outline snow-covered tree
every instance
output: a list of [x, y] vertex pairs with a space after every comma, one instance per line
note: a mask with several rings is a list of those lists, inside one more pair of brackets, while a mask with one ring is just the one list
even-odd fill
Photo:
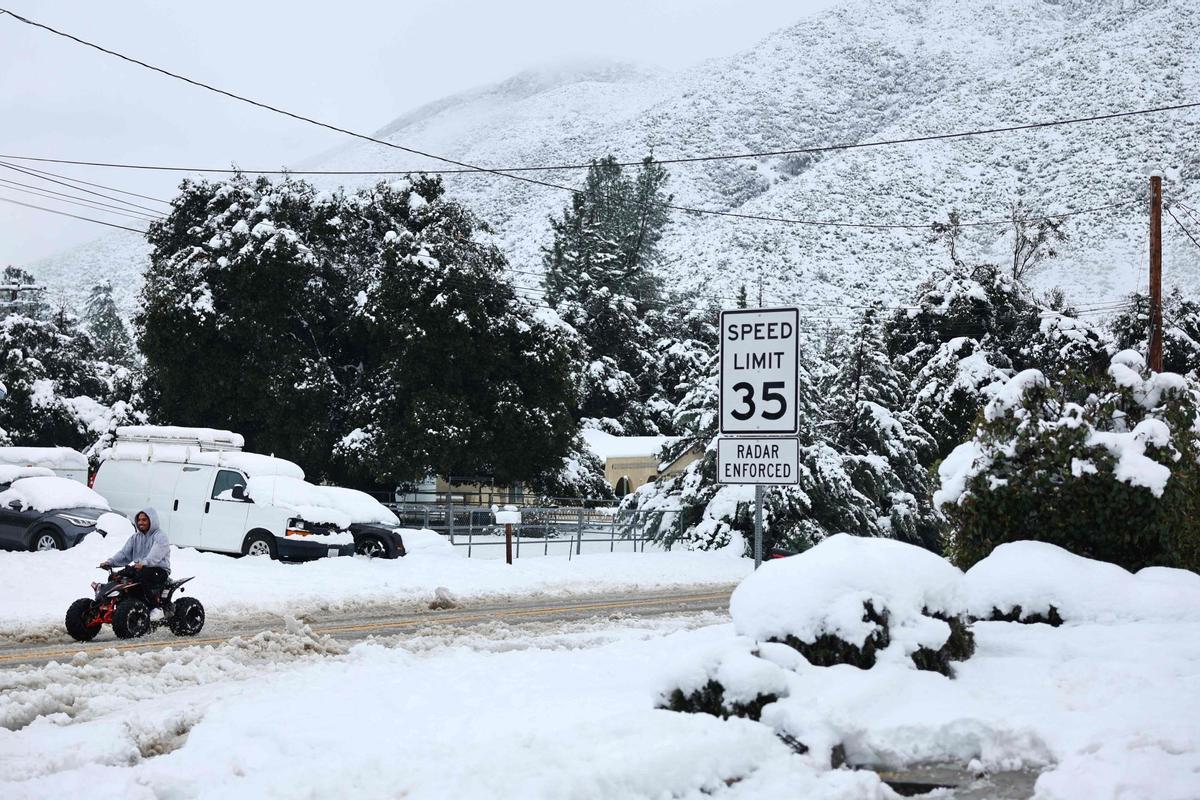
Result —
[[184, 181], [169, 218], [151, 226], [152, 259], [137, 320], [149, 396], [156, 418], [173, 423], [231, 428], [245, 434], [249, 447], [293, 458], [317, 479], [329, 477], [385, 485], [421, 479], [428, 473], [492, 475], [499, 481], [527, 480], [560, 466], [574, 434], [565, 329], [558, 320], [518, 299], [504, 276], [504, 258], [486, 238], [485, 225], [445, 196], [439, 179], [425, 177], [380, 184], [354, 192], [325, 192], [291, 176], [278, 181], [240, 176], [222, 182]]
[[102, 358], [109, 362], [128, 366], [132, 363], [134, 355], [133, 343], [122, 317], [113, 298], [111, 282], [106, 279], [92, 288], [84, 309], [84, 323], [96, 344]]
[[67, 446], [94, 456], [108, 442], [117, 425], [145, 420], [139, 411], [134, 379], [127, 368], [101, 360], [94, 342], [73, 317], [65, 314], [61, 320], [40, 320], [12, 313], [0, 322], [0, 379], [8, 390], [0, 406], [0, 443], [23, 446]]
[[1114, 355], [1104, 380], [1080, 403], [1075, 385], [1051, 382], [1037, 370], [1022, 371], [992, 398], [972, 439], [956, 448], [940, 467], [941, 487], [935, 498], [953, 524], [950, 552], [961, 567], [968, 567], [1003, 542], [1029, 539], [1051, 542], [1086, 557], [1118, 563], [1132, 571], [1151, 564], [1200, 569], [1200, 385], [1176, 374], [1147, 372], [1143, 358], [1131, 350]]
[[[1185, 374], [1200, 371], [1200, 301], [1187, 296], [1176, 286], [1163, 297], [1163, 367], [1165, 371]], [[1150, 327], [1150, 306], [1148, 294], [1135, 293], [1128, 297], [1128, 308], [1115, 316], [1109, 325], [1117, 346], [1122, 349], [1132, 349], [1144, 354], [1148, 354]]]
[[656, 433], [643, 404], [654, 391], [656, 330], [646, 319], [649, 311], [660, 304], [659, 283], [654, 271], [658, 255], [658, 245], [668, 220], [665, 169], [647, 158], [632, 179], [611, 156], [591, 164], [582, 189], [573, 195], [561, 218], [551, 218], [553, 241], [544, 251], [546, 298], [565, 322], [579, 333], [578, 380], [581, 389], [578, 415], [615, 433]]

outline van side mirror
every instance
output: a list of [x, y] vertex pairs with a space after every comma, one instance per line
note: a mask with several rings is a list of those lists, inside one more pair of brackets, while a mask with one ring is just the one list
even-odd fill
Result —
[[23, 503], [19, 500], [12, 500], [7, 504], [10, 509], [19, 511], [23, 509]]
[[245, 493], [245, 486], [241, 484], [235, 484], [232, 488], [232, 497], [236, 500], [244, 502], [248, 499]]

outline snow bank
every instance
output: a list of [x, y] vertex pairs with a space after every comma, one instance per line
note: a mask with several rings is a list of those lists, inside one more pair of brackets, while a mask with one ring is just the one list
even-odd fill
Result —
[[32, 509], [43, 512], [62, 509], [87, 508], [110, 510], [110, 506], [103, 497], [85, 485], [70, 479], [53, 476], [41, 476], [17, 479], [7, 490], [0, 492], [0, 507], [6, 507], [14, 501], [19, 503], [22, 509]]
[[395, 530], [401, 535], [406, 553], [413, 554], [453, 557], [455, 556], [455, 547], [449, 542], [447, 538], [429, 529], [396, 528]]
[[87, 470], [89, 466], [87, 459], [83, 454], [67, 447], [0, 447], [0, 464], [18, 466], [39, 467], [51, 470]]
[[1067, 623], [1129, 621], [1143, 622], [1200, 619], [1200, 575], [1182, 570], [1149, 567], [1133, 575], [1117, 565], [1078, 556], [1052, 544], [1029, 541], [1000, 544], [992, 553], [969, 569], [964, 579], [966, 605], [972, 616], [983, 619], [990, 617], [994, 609], [1006, 615], [1019, 605], [1022, 617], [1037, 614], [1045, 616], [1052, 606]]
[[944, 559], [922, 548], [889, 539], [837, 535], [796, 556], [766, 562], [734, 591], [729, 607], [738, 633], [758, 641], [781, 640], [791, 637], [810, 644], [826, 633], [862, 648], [870, 637], [880, 631], [880, 623], [864, 619], [864, 604], [870, 603], [877, 612], [887, 611], [894, 656], [909, 656], [921, 646], [937, 651], [951, 635], [948, 623], [922, 614], [924, 610], [957, 616], [962, 609], [961, 572]]
[[246, 492], [248, 497], [258, 503], [278, 506], [289, 509], [308, 522], [333, 524], [345, 528], [354, 523], [378, 523], [388, 525], [398, 525], [399, 521], [396, 515], [373, 498], [360, 491], [339, 487], [317, 486], [294, 477], [252, 475], [247, 481]]

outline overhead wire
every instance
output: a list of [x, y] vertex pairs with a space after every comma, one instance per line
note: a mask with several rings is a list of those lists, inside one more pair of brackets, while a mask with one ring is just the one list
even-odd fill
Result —
[[[1, 7], [0, 14], [95, 50], [162, 75], [249, 105], [348, 136], [458, 167], [467, 172], [486, 173], [548, 188], [579, 194], [580, 189], [526, 176], [523, 172], [585, 168], [592, 164], [502, 168], [484, 167], [388, 141], [281, 108], [154, 65], [17, 14]], [[1200, 107], [1198, 102], [1039, 122], [872, 142], [849, 143], [748, 153], [666, 159], [656, 162], [666, 164], [705, 160], [723, 160], [878, 147], [1011, 132], [1099, 121]], [[650, 204], [692, 214], [810, 226], [876, 229], [927, 228], [930, 223], [859, 223], [779, 217], [696, 208], [665, 202], [655, 202]], [[1117, 207], [1123, 203], [1112, 203], [1092, 208], [1058, 214], [1026, 217], [1020, 221], [1031, 222], [1063, 218]], [[962, 223], [962, 227], [1009, 225], [1012, 219]], [[636, 165], [640, 162], [621, 162], [625, 165]]]
[[1191, 242], [1200, 248], [1200, 243], [1190, 231], [1174, 214], [1169, 205], [1165, 205], [1163, 207]]
[[4, 202], [50, 213], [73, 218], [128, 231], [144, 235], [146, 231], [117, 224], [69, 213], [59, 210], [52, 209], [0, 196], [0, 202]]
[[72, 185], [58, 179], [37, 174], [19, 166], [0, 161], [0, 168], [11, 170], [43, 181], [60, 185], [74, 190], [106, 199], [144, 211], [160, 214], [158, 210], [89, 189]]
[[92, 201], [86, 198], [46, 189], [0, 178], [0, 184], [11, 190], [34, 195], [59, 202], [86, 207], [106, 213], [149, 221], [160, 218], [134, 213], [124, 207]]
[[[19, 166], [26, 170], [36, 173], [42, 176], [58, 178], [72, 183], [99, 188], [159, 203], [168, 207], [172, 205], [170, 201], [104, 184], [92, 182], [54, 172], [47, 171], [26, 165], [8, 165], [12, 166]], [[0, 160], [6, 157], [0, 155]]]

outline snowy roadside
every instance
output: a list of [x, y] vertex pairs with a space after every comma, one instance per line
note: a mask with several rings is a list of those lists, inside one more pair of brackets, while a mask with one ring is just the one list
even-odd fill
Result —
[[[0, 795], [14, 799], [82, 795], [195, 798], [354, 797], [364, 798], [728, 798], [803, 797], [818, 800], [878, 800], [897, 797], [870, 770], [831, 769], [821, 756], [797, 755], [760, 722], [657, 710], [661, 691], [737, 638], [733, 626], [712, 613], [700, 615], [432, 631], [347, 647], [308, 633], [300, 626], [215, 647], [103, 656], [0, 673]], [[1037, 800], [1192, 800], [1200, 787], [1200, 734], [1193, 722], [1200, 713], [1200, 623], [1107, 621], [1051, 626], [1000, 622], [976, 623], [977, 652], [950, 677], [893, 665], [799, 669], [790, 692], [803, 704], [806, 726], [835, 733], [855, 762], [885, 765], [942, 762], [984, 771], [1023, 768], [1040, 771]]]
[[[433, 598], [436, 587], [446, 587], [460, 600], [545, 597], [549, 598], [736, 583], [752, 571], [752, 561], [725, 552], [609, 553], [570, 558], [557, 556], [518, 559], [512, 566], [494, 560], [465, 558], [429, 533], [413, 535], [409, 556], [395, 560], [342, 557], [298, 565], [278, 563], [264, 558], [236, 558], [178, 548], [172, 550], [172, 574], [177, 577], [196, 576], [185, 590], [203, 601], [211, 619], [253, 613], [304, 615], [382, 605], [425, 605]], [[0, 552], [0, 639], [43, 640], [63, 637], [62, 616], [72, 600], [90, 595], [89, 583], [103, 576], [95, 566], [118, 549], [121, 542], [92, 535], [72, 550], [46, 552]]]

